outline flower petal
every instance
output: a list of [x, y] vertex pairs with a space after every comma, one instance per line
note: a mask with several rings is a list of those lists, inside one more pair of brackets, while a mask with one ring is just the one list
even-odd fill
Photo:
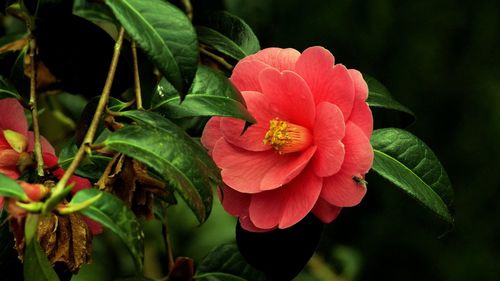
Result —
[[250, 219], [257, 228], [268, 229], [273, 228], [277, 226], [282, 229], [287, 228], [295, 224], [301, 220], [311, 211], [315, 204], [321, 191], [322, 179], [316, 176], [311, 169], [307, 169], [284, 187], [277, 189], [252, 195], [249, 211]]
[[27, 135], [28, 129], [28, 125], [24, 113], [24, 109], [17, 99], [13, 98], [0, 99], [0, 111], [3, 115], [0, 119], [0, 129], [4, 130], [9, 129], [17, 132], [25, 136]]
[[83, 219], [89, 228], [93, 236], [103, 233], [103, 228], [101, 224], [85, 216], [82, 216]]
[[215, 145], [212, 156], [215, 162], [222, 170], [221, 175], [225, 184], [239, 192], [246, 193], [255, 193], [280, 187], [290, 181], [302, 171], [307, 164], [317, 148], [313, 147], [300, 153], [293, 153], [281, 155], [273, 151], [255, 152], [245, 150], [232, 145], [223, 139], [220, 139]]
[[357, 126], [361, 128], [367, 137], [370, 138], [373, 130], [373, 118], [372, 113], [366, 101], [368, 94], [368, 87], [366, 82], [363, 78], [362, 74], [358, 71], [353, 69], [349, 69], [349, 73], [354, 82], [355, 94], [355, 99], [349, 121], [354, 122]]
[[370, 138], [373, 130], [373, 118], [371, 110], [366, 102], [362, 100], [356, 100], [354, 103], [353, 109], [350, 116], [348, 121], [355, 123], [364, 133], [367, 138]]
[[344, 144], [340, 141], [343, 139], [345, 132], [345, 127], [343, 115], [339, 108], [335, 105], [327, 102], [322, 102], [317, 106], [316, 113], [316, 120], [314, 128], [314, 141], [318, 148], [312, 160], [312, 164], [316, 175], [323, 177], [330, 176], [338, 172], [342, 165], [344, 158]]
[[245, 122], [242, 120], [228, 117], [222, 118], [220, 126], [222, 134], [227, 141], [232, 144], [247, 150], [256, 151], [263, 151], [271, 149], [271, 146], [263, 143], [264, 138], [269, 128], [269, 121], [277, 115], [269, 108], [269, 104], [265, 96], [261, 92], [245, 91], [243, 95], [247, 104], [248, 111], [253, 115], [257, 122], [258, 123], [252, 125], [243, 133]]
[[307, 128], [312, 128], [315, 115], [315, 107], [313, 98], [310, 90], [304, 80], [294, 72], [288, 71], [279, 72], [278, 70], [272, 68], [268, 68], [260, 72], [259, 79], [263, 93], [270, 104], [270, 107], [280, 114], [279, 118], [292, 123], [303, 126]]
[[70, 184], [74, 184], [74, 186], [72, 190], [71, 189], [71, 194], [75, 194], [79, 191], [85, 189], [91, 188], [92, 185], [90, 181], [88, 179], [78, 176], [74, 175], [70, 177], [68, 181], [68, 185]]
[[[55, 150], [45, 137], [41, 136], [40, 137], [40, 141], [42, 148], [42, 153], [47, 153], [56, 155], [55, 154]], [[29, 152], [33, 152], [34, 150], [34, 133], [30, 131], [30, 132], [26, 133], [28, 134], [28, 138], [29, 144], [28, 142], [28, 147], [27, 151]]]
[[324, 179], [324, 185], [321, 193], [321, 197], [331, 204], [341, 207], [350, 207], [358, 204], [366, 193], [366, 187], [354, 180], [353, 177], [363, 178], [370, 168], [373, 160], [373, 152], [369, 141], [360, 128], [350, 121], [346, 125], [346, 135], [343, 140], [345, 147], [345, 155], [344, 162], [340, 171], [336, 174]]
[[294, 49], [290, 48], [283, 49], [281, 48], [267, 48], [262, 50], [251, 56], [253, 60], [254, 59], [259, 60], [270, 66], [279, 70], [279, 71], [288, 70], [294, 70], [296, 62], [301, 53]]
[[334, 65], [334, 59], [329, 51], [321, 47], [311, 47], [304, 51], [296, 63], [296, 71], [307, 83], [313, 94], [314, 98], [316, 104], [325, 101], [335, 104], [340, 108], [344, 115], [345, 119], [350, 115], [354, 99], [355, 92], [352, 79], [347, 69], [342, 64]]
[[322, 198], [329, 203], [341, 207], [351, 207], [359, 204], [362, 199], [366, 193], [366, 187], [357, 183], [353, 178], [353, 174], [342, 170], [334, 175], [330, 177], [324, 178], [324, 183], [323, 188], [321, 194], [321, 198]]
[[271, 151], [259, 152], [252, 152], [234, 146], [230, 144], [222, 138], [216, 144], [212, 153], [213, 159], [217, 166], [222, 169], [221, 173], [224, 183], [230, 187], [240, 192], [247, 193], [256, 193], [261, 191], [260, 186], [260, 182], [269, 169], [275, 164], [279, 155], [276, 154]]
[[328, 202], [321, 198], [318, 198], [318, 200], [312, 211], [314, 215], [324, 223], [329, 223], [333, 221], [339, 214], [342, 208], [328, 203]]
[[230, 80], [236, 88], [240, 91], [256, 91], [261, 92], [261, 88], [260, 84], [258, 80], [259, 74], [264, 69], [269, 67], [269, 65], [257, 60], [245, 58], [238, 63], [233, 70]]
[[355, 94], [355, 98], [359, 100], [365, 101], [368, 97], [368, 92], [369, 90], [367, 84], [362, 75], [358, 70], [352, 69], [348, 70], [354, 84]]
[[248, 207], [249, 209], [251, 195], [249, 194], [239, 192], [227, 186], [223, 186], [219, 196], [222, 203], [223, 208], [230, 214], [234, 216], [242, 216], [248, 213]]
[[201, 138], [201, 142], [205, 148], [207, 148], [209, 152], [209, 154], [211, 154], [216, 142], [221, 138], [222, 138], [222, 134], [220, 130], [220, 125], [221, 117], [212, 117], [206, 124], [203, 131]]
[[317, 146], [312, 146], [307, 149], [301, 152], [297, 153], [290, 153], [282, 155], [277, 155], [279, 156], [278, 160], [267, 172], [263, 178], [261, 182], [261, 190], [269, 190], [277, 188], [289, 182], [301, 173], [315, 153], [317, 149]]
[[241, 216], [240, 215], [239, 220], [241, 227], [247, 231], [260, 233], [267, 232], [271, 230], [275, 229], [278, 227], [274, 227], [269, 229], [262, 229], [255, 226], [248, 215], [244, 215], [246, 216]]
[[0, 173], [1, 173], [13, 179], [17, 179], [20, 175], [20, 174], [17, 168], [17, 162], [19, 158], [19, 153], [11, 149], [2, 149], [4, 150], [0, 150]]
[[363, 175], [368, 172], [372, 165], [374, 156], [372, 147], [369, 139], [360, 128], [354, 123], [349, 121], [346, 125], [346, 133], [344, 139], [341, 141], [344, 143], [346, 152], [342, 169], [347, 171], [354, 172], [353, 176], [359, 174]]

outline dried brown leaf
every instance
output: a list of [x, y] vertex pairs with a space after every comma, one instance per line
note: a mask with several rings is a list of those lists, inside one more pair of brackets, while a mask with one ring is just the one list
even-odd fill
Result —
[[[60, 86], [60, 81], [50, 71], [45, 65], [42, 61], [36, 61], [36, 87], [37, 91], [57, 90]], [[29, 79], [31, 76], [31, 60], [30, 56], [24, 56], [24, 73]]]
[[20, 51], [21, 50], [28, 45], [29, 41], [29, 39], [28, 37], [24, 37], [12, 42], [10, 42], [0, 47], [0, 54], [10, 52]]
[[111, 161], [105, 171], [98, 183], [99, 188], [110, 193], [114, 194], [123, 201], [138, 216], [143, 216], [149, 219], [153, 219], [153, 204], [155, 195], [163, 197], [167, 195], [165, 183], [151, 176], [144, 165], [136, 160], [121, 154]]

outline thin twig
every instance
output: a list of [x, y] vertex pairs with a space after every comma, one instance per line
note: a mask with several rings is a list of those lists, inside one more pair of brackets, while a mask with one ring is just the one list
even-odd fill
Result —
[[166, 211], [164, 208], [163, 213], [163, 222], [162, 220], [163, 226], [163, 233], [165, 241], [165, 246], [167, 254], [168, 271], [169, 275], [173, 269], [175, 264], [174, 262], [174, 258], [170, 239], [170, 234], [168, 228], [168, 224]]
[[139, 71], [138, 63], [137, 50], [136, 42], [134, 40], [132, 43], [133, 67], [134, 65], [134, 80], [135, 90], [136, 102], [136, 106], [138, 110], [143, 110], [142, 101], [141, 86], [140, 82]]
[[233, 65], [229, 64], [225, 59], [209, 51], [202, 47], [200, 47], [200, 52], [205, 55], [216, 61], [218, 63], [226, 68], [226, 69], [231, 70], [233, 69]]
[[32, 114], [32, 118], [34, 137], [34, 151], [35, 157], [37, 164], [37, 172], [38, 176], [43, 177], [44, 175], [44, 163], [42, 153], [42, 149], [40, 139], [40, 129], [39, 125], [37, 104], [36, 95], [36, 58], [35, 56], [37, 47], [35, 38], [31, 38], [30, 43], [30, 50], [29, 54], [30, 60], [30, 69], [31, 73], [30, 82], [30, 95], [29, 106]]
[[86, 151], [90, 148], [96, 133], [101, 116], [108, 102], [111, 88], [113, 82], [124, 37], [124, 30], [122, 26], [119, 32], [119, 36], [115, 44], [114, 51], [106, 82], [101, 95], [97, 108], [85, 137], [76, 154], [73, 160], [56, 186], [55, 190], [62, 190], [66, 185], [69, 179], [82, 161]]
[[190, 1], [191, 0], [181, 0], [182, 4], [184, 7], [186, 14], [190, 21], [192, 21], [193, 15], [193, 10], [192, 5]]

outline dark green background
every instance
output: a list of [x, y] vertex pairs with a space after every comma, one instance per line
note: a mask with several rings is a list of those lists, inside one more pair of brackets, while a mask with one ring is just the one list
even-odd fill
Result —
[[[296, 48], [301, 51], [309, 46], [320, 45], [329, 49], [339, 62], [368, 74], [380, 80], [400, 102], [412, 109], [417, 116], [417, 122], [407, 128], [427, 143], [435, 152], [449, 173], [455, 192], [455, 227], [445, 234], [446, 229], [432, 221], [431, 215], [388, 183], [372, 175], [368, 178], [370, 182], [367, 197], [360, 206], [343, 212], [337, 221], [330, 226], [321, 249], [327, 255], [329, 245], [334, 253], [339, 252], [339, 245], [345, 245], [362, 259], [358, 280], [500, 280], [500, 185], [497, 178], [500, 174], [500, 63], [500, 2], [480, 0], [472, 1], [433, 0], [411, 1], [386, 0], [370, 1], [240, 1], [226, 0], [227, 8], [244, 19], [254, 28], [263, 48], [273, 46]], [[386, 115], [375, 115], [379, 122], [387, 124]], [[343, 271], [341, 262], [337, 270]]]

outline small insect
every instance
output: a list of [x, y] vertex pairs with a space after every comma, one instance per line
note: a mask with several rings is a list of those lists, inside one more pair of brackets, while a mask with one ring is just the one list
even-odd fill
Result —
[[362, 178], [357, 176], [353, 176], [352, 179], [360, 186], [362, 186], [366, 188], [366, 186], [368, 183], [367, 181]]

